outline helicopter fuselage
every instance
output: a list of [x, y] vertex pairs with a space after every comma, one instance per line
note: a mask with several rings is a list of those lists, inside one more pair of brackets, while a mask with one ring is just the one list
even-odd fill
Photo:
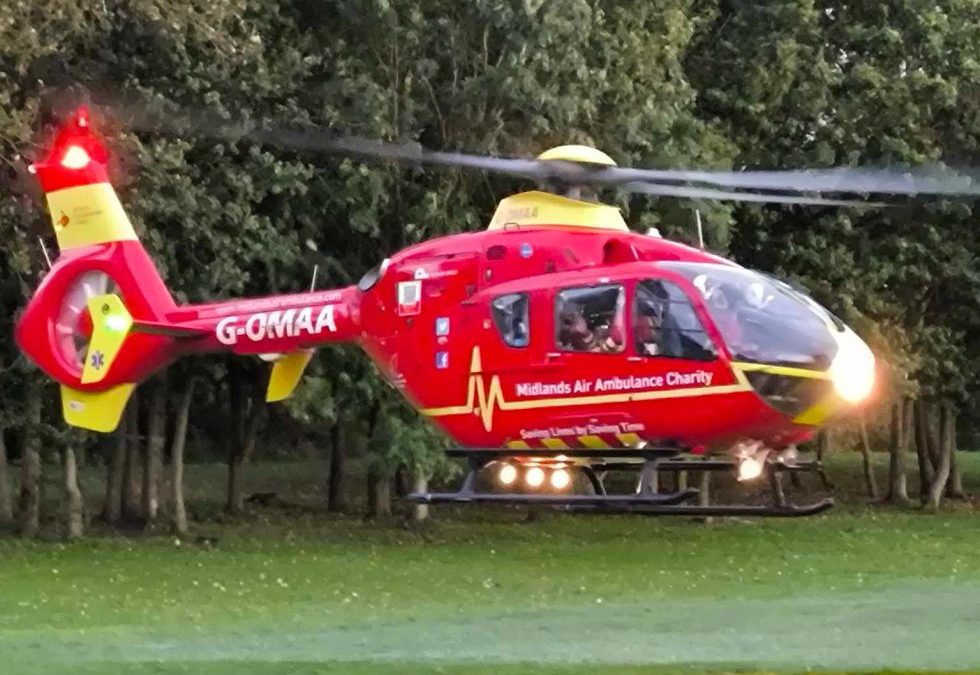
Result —
[[[677, 262], [736, 267], [727, 260], [675, 242], [629, 232], [611, 232], [563, 227], [519, 227], [436, 239], [393, 256], [375, 285], [360, 294], [359, 309], [363, 345], [392, 384], [402, 390], [414, 405], [460, 444], [477, 447], [544, 448], [595, 448], [671, 444], [689, 448], [722, 447], [751, 438], [776, 449], [805, 439], [839, 407], [825, 370], [734, 359], [691, 281], [662, 263]], [[666, 282], [684, 292], [699, 324], [710, 347], [695, 354], [656, 354], [643, 349], [635, 315], [640, 284]], [[591, 288], [616, 296], [618, 327], [603, 327], [607, 345], [580, 349], [562, 342], [559, 306], [563, 293], [587, 293]], [[752, 385], [764, 370], [766, 377], [792, 381], [782, 389], [807, 388], [792, 405], [774, 405]], [[521, 303], [518, 311], [501, 318], [500, 298]], [[505, 321], [527, 324], [514, 335]]]

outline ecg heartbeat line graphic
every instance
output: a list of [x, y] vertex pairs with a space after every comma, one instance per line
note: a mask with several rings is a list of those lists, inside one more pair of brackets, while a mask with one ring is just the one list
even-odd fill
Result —
[[487, 391], [482, 373], [482, 367], [479, 347], [474, 347], [471, 359], [470, 374], [468, 384], [467, 407], [479, 415], [486, 431], [491, 431], [493, 424], [493, 418], [494, 410], [498, 407], [505, 409], [507, 405], [502, 392], [499, 376], [493, 375], [490, 381], [489, 391]]
[[507, 401], [504, 396], [499, 376], [495, 374], [489, 379], [489, 388], [484, 377], [479, 347], [474, 347], [472, 353], [466, 403], [462, 405], [423, 409], [421, 413], [434, 417], [450, 415], [471, 414], [478, 415], [486, 431], [492, 431], [495, 410], [507, 411], [545, 408], [647, 401], [658, 399], [693, 397], [751, 391], [751, 386], [740, 369], [734, 368], [736, 383], [703, 387], [688, 387], [665, 390], [641, 391], [515, 401]]

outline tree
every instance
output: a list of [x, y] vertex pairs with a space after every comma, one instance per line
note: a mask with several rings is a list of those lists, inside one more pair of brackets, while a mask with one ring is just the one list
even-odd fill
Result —
[[27, 409], [26, 419], [29, 431], [23, 445], [23, 455], [21, 461], [21, 480], [19, 512], [20, 516], [19, 528], [22, 536], [29, 538], [36, 536], [39, 528], [41, 500], [40, 476], [42, 467], [41, 463], [39, 431], [41, 427], [41, 400], [39, 396], [28, 396], [26, 401]]
[[164, 445], [166, 441], [167, 401], [167, 381], [163, 375], [150, 383], [150, 390], [148, 410], [148, 436], [146, 441], [142, 490], [142, 517], [149, 524], [156, 522], [159, 505], [159, 495]]
[[928, 494], [925, 504], [926, 509], [932, 512], [938, 511], [943, 493], [950, 474], [952, 455], [954, 451], [955, 421], [955, 416], [949, 404], [943, 404], [940, 409], [939, 437], [941, 442], [939, 459], [932, 482], [929, 486]]
[[179, 535], [186, 535], [188, 528], [187, 516], [183, 490], [184, 476], [184, 461], [186, 440], [190, 414], [190, 408], [193, 397], [195, 382], [193, 375], [188, 375], [180, 393], [177, 405], [175, 427], [171, 446], [173, 505], [173, 528], [175, 533]]
[[[111, 525], [117, 525], [121, 522], [123, 510], [123, 487], [126, 476], [126, 464], [128, 440], [128, 412], [124, 411], [119, 426], [114, 434], [112, 455], [107, 470], [102, 516], [103, 520]], [[129, 406], [136, 404], [130, 399]]]
[[887, 495], [887, 500], [899, 506], [909, 506], [911, 502], [907, 490], [907, 479], [905, 463], [912, 423], [912, 403], [910, 399], [901, 398], [892, 405], [891, 420], [891, 434], [889, 450], [889, 487]]
[[82, 538], [84, 531], [84, 503], [82, 494], [79, 488], [78, 481], [75, 451], [73, 447], [69, 445], [64, 451], [65, 520], [67, 537], [72, 540]]

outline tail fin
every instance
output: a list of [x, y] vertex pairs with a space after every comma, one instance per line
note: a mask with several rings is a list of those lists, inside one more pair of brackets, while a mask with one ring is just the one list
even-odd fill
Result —
[[59, 247], [62, 253], [85, 246], [121, 241], [137, 241], [136, 234], [114, 190], [109, 182], [107, 169], [108, 155], [105, 147], [91, 129], [87, 108], [80, 108], [70, 122], [60, 130], [46, 160], [32, 165], [30, 170], [37, 174], [45, 193]]
[[46, 194], [60, 253], [17, 323], [16, 338], [22, 351], [61, 386], [65, 421], [72, 425], [103, 432], [115, 429], [135, 385], [182, 353], [218, 351], [260, 355], [274, 362], [266, 399], [283, 400], [295, 389], [315, 347], [323, 343], [353, 341], [361, 336], [358, 287], [177, 307], [153, 263], [139, 241], [108, 178], [106, 149], [91, 130], [87, 111], [81, 110], [59, 133], [46, 160], [33, 167]]
[[136, 382], [171, 359], [173, 337], [151, 329], [165, 323], [166, 314], [176, 306], [150, 257], [141, 245], [108, 177], [106, 148], [92, 130], [87, 110], [81, 108], [69, 123], [61, 128], [46, 159], [31, 166], [44, 190], [60, 252], [59, 257], [26, 308], [17, 325], [17, 341], [23, 351], [49, 375], [61, 383], [65, 420], [71, 425], [107, 432], [115, 428]]

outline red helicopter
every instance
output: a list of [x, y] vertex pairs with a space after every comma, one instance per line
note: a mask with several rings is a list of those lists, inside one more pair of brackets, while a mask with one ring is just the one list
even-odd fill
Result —
[[[831, 507], [829, 498], [803, 507], [786, 503], [778, 479], [781, 472], [800, 469], [794, 447], [827, 421], [861, 404], [874, 389], [875, 359], [870, 349], [851, 329], [797, 288], [685, 244], [630, 231], [616, 208], [593, 201], [589, 190], [602, 184], [658, 195], [814, 204], [862, 203], [799, 194], [825, 192], [979, 194], [972, 180], [850, 169], [809, 172], [709, 172], [620, 169], [606, 154], [584, 146], [557, 147], [532, 160], [478, 157], [349, 139], [320, 140], [315, 149], [412, 163], [472, 167], [532, 178], [550, 187], [514, 195], [501, 201], [486, 231], [437, 238], [392, 254], [350, 288], [178, 306], [135, 233], [108, 178], [108, 151], [92, 130], [87, 110], [81, 109], [59, 132], [46, 159], [32, 166], [46, 195], [60, 254], [19, 319], [15, 336], [22, 351], [60, 385], [66, 423], [99, 432], [113, 431], [136, 384], [184, 354], [221, 351], [260, 356], [273, 363], [266, 400], [281, 401], [293, 392], [316, 347], [329, 343], [352, 343], [367, 351], [383, 376], [461, 447], [449, 453], [469, 459], [469, 471], [459, 492], [411, 495], [413, 501], [535, 503], [579, 511], [611, 511], [649, 514], [808, 515]], [[697, 490], [658, 491], [660, 470], [728, 469], [747, 481], [765, 474], [773, 483], [773, 504], [697, 505]], [[625, 469], [639, 474], [630, 493], [610, 494], [604, 476]], [[309, 148], [311, 139], [261, 131], [253, 140]], [[709, 451], [727, 453], [721, 461], [691, 457]]]

